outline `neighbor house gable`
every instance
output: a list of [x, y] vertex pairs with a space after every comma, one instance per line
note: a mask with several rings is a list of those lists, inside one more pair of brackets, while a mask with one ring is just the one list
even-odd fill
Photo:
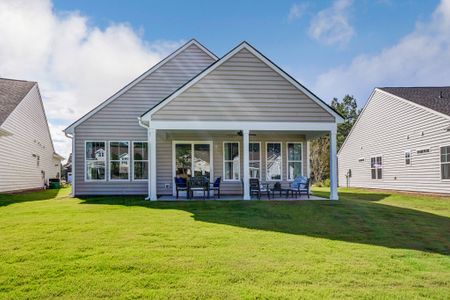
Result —
[[[175, 89], [179, 87], [180, 83], [177, 83], [181, 80], [182, 84], [191, 78], [219, 58], [216, 56], [196, 40], [192, 39], [171, 54], [134, 80], [85, 115], [69, 126], [63, 131], [67, 134], [73, 134], [76, 127], [82, 124], [90, 118], [116, 100], [127, 94], [134, 88], [139, 89], [138, 85], [146, 85], [145, 81], [152, 77], [152, 75], [158, 73], [162, 68], [171, 69], [177, 69], [179, 78], [174, 78], [174, 80], [167, 79], [163, 79], [161, 83], [164, 84], [168, 82], [173, 85], [177, 85]], [[190, 58], [185, 54], [191, 52], [202, 53], [205, 57], [201, 63], [196, 65], [195, 59], [189, 61]], [[184, 54], [186, 58], [179, 60], [182, 62], [174, 61], [175, 58], [178, 58]], [[147, 105], [145, 109], [152, 106], [152, 100]], [[167, 96], [163, 91], [162, 95]], [[179, 71], [185, 69], [187, 70], [183, 71]]]
[[142, 116], [142, 121], [153, 120], [209, 121], [256, 121], [329, 122], [342, 121], [342, 117], [317, 97], [247, 43], [243, 42], [218, 61], [204, 71]]

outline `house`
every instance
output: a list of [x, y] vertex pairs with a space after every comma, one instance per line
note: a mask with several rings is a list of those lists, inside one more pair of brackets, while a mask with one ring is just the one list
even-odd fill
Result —
[[42, 188], [49, 184], [49, 179], [60, 178], [61, 161], [63, 158], [55, 152], [37, 82], [0, 78], [0, 158], [0, 192], [11, 192]]
[[420, 192], [450, 193], [450, 87], [384, 87], [386, 88], [375, 88], [349, 135], [342, 146], [338, 154], [339, 174], [339, 186], [391, 189]]
[[[329, 134], [331, 138], [331, 199], [337, 199], [336, 128], [342, 117], [316, 96], [245, 41], [239, 44], [220, 59], [196, 40], [191, 40], [67, 128], [64, 133], [72, 138], [73, 154], [73, 195], [136, 194], [148, 194], [148, 199], [155, 200], [161, 195], [171, 195], [175, 194], [174, 177], [208, 176], [211, 181], [218, 177], [222, 177], [222, 193], [236, 195], [249, 200], [249, 177], [255, 177], [264, 182], [289, 184], [297, 175], [309, 175], [308, 142], [313, 137]], [[97, 157], [96, 153], [101, 150], [105, 152], [105, 156]]]

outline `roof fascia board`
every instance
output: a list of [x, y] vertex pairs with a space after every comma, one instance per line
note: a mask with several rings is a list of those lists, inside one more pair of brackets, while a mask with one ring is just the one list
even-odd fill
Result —
[[221, 65], [238, 52], [244, 48], [250, 52], [258, 58], [302, 92], [306, 94], [310, 98], [329, 113], [335, 117], [337, 123], [341, 123], [345, 120], [324, 102], [289, 75], [267, 58], [246, 42], [243, 42], [236, 47], [226, 54], [226, 55], [206, 69], [201, 73], [179, 89], [155, 106], [142, 115], [143, 120], [150, 120], [152, 115], [158, 111], [179, 95], [185, 91]]
[[74, 133], [74, 129], [79, 125], [96, 113], [110, 103], [125, 93], [148, 76], [157, 70], [190, 46], [195, 45], [204, 51], [208, 55], [212, 58], [217, 61], [218, 57], [194, 39], [192, 39], [186, 43], [182, 46], [170, 54], [165, 58], [156, 64], [148, 70], [132, 81], [100, 104], [63, 130], [65, 133], [72, 134]]

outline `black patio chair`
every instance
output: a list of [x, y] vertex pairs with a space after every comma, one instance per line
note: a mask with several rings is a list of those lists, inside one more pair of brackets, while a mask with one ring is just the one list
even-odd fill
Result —
[[291, 191], [293, 198], [295, 194], [295, 197], [301, 196], [304, 192], [310, 199], [310, 179], [304, 176], [299, 176], [294, 179], [294, 180], [291, 185], [291, 187], [290, 191]]
[[180, 198], [179, 197], [179, 192], [182, 191], [186, 191], [186, 197], [189, 198], [188, 188], [187, 181], [185, 178], [177, 177], [174, 178], [176, 190], [176, 199]]
[[266, 186], [262, 186], [257, 178], [253, 178], [251, 179], [250, 180], [250, 196], [255, 195], [256, 195], [259, 200], [261, 199], [261, 195], [264, 193], [266, 193], [268, 198], [270, 199], [270, 191], [267, 185]]
[[209, 189], [214, 192], [214, 197], [215, 195], [216, 190], [217, 192], [218, 197], [220, 200], [220, 194], [221, 192], [220, 187], [221, 181], [221, 177], [217, 177], [213, 183], [210, 183], [210, 187]]
[[191, 200], [194, 196], [194, 192], [199, 191], [203, 192], [203, 199], [206, 199], [206, 195], [209, 194], [209, 183], [210, 185], [208, 178], [203, 176], [194, 176], [196, 177], [191, 177], [189, 181], [188, 182], [188, 187]]

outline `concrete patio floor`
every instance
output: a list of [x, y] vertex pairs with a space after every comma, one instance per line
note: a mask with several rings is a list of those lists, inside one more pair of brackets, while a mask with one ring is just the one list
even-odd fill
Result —
[[[221, 198], [219, 199], [216, 197], [211, 196], [210, 198], [203, 199], [203, 196], [199, 196], [195, 195], [193, 199], [187, 199], [184, 195], [179, 197], [177, 200], [175, 196], [167, 195], [158, 197], [158, 201], [243, 201], [242, 195], [221, 195]], [[310, 198], [304, 195], [301, 196], [292, 198], [292, 197], [287, 198], [283, 196], [277, 196], [274, 198], [271, 197], [269, 200], [267, 196], [261, 197], [260, 201], [298, 201], [321, 200], [327, 200], [329, 199], [311, 195]], [[250, 200], [259, 200], [254, 197]]]

